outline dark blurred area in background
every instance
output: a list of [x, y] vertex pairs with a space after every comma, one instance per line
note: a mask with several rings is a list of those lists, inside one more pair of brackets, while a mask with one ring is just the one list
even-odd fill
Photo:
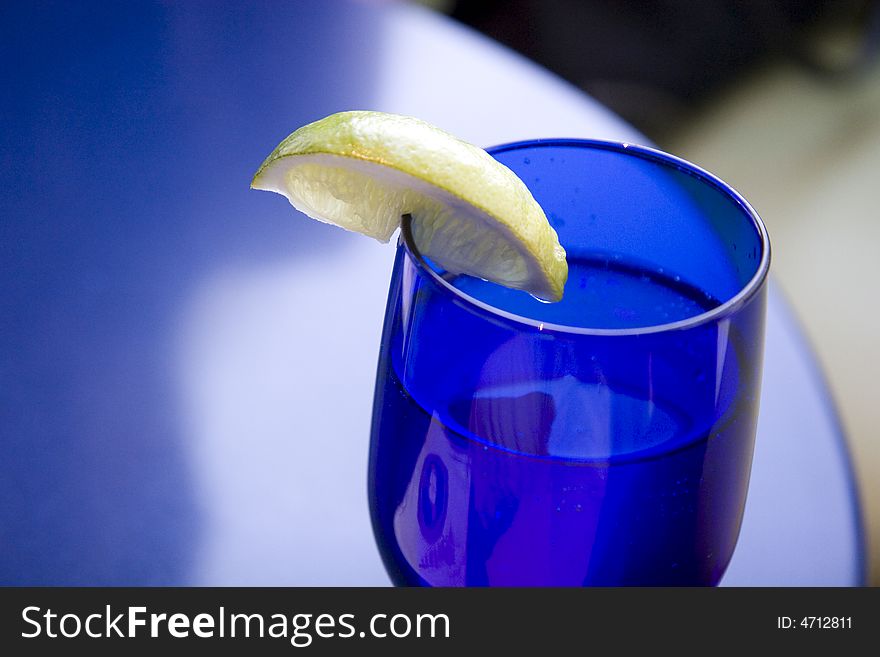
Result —
[[880, 4], [875, 0], [703, 0], [694, 3], [677, 0], [646, 0], [638, 2], [615, 0], [458, 0], [449, 6], [450, 15], [538, 62], [584, 90], [656, 141], [661, 141], [712, 96], [760, 64], [779, 58], [793, 59], [818, 74], [844, 80], [858, 74], [880, 50]]

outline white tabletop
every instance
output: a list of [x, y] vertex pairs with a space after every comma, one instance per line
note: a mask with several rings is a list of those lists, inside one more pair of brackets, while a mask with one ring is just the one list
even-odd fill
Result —
[[[285, 447], [288, 458], [279, 464], [270, 432], [251, 467], [264, 474], [265, 489], [255, 490], [243, 479], [241, 489], [228, 486], [241, 458], [255, 459], [254, 444], [242, 446], [240, 456], [212, 444], [223, 436], [206, 429], [200, 458], [218, 457], [211, 496], [223, 517], [218, 522], [199, 580], [205, 583], [280, 582], [326, 584], [378, 584], [388, 582], [372, 540], [364, 496], [368, 434], [375, 366], [393, 249], [338, 232], [334, 237], [343, 247], [321, 259], [229, 278], [208, 293], [226, 301], [193, 318], [194, 342], [205, 345], [217, 326], [240, 327], [202, 356], [212, 369], [208, 377], [198, 367], [192, 381], [196, 387], [210, 388], [213, 381], [235, 379], [241, 363], [272, 376], [273, 386], [286, 392], [270, 410], [263, 395], [255, 395], [247, 417], [284, 416], [288, 429], [274, 440], [308, 435], [309, 439]], [[833, 408], [809, 350], [777, 290], [771, 288], [763, 395], [752, 481], [740, 540], [723, 585], [852, 584], [860, 580], [858, 535], [849, 468]], [[377, 82], [356, 106], [419, 116], [481, 146], [540, 137], [590, 137], [645, 143], [649, 141], [584, 94], [525, 59], [448, 20], [418, 8], [399, 6], [380, 11], [372, 36], [380, 43]], [[251, 558], [252, 572], [230, 568], [230, 562], [267, 544], [276, 551], [279, 540], [308, 567]], [[287, 527], [275, 527], [252, 518], [246, 511], [259, 505], [266, 491], [297, 488], [269, 514], [287, 519]], [[286, 336], [289, 352], [281, 354], [263, 348], [284, 343], [262, 334], [268, 330]], [[254, 540], [253, 522], [262, 527], [261, 540]], [[224, 405], [219, 398], [208, 403], [209, 409]], [[247, 391], [233, 393], [240, 404]]]

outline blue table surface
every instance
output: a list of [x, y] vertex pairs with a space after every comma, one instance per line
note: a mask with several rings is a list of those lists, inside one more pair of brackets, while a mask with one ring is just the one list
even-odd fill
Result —
[[[427, 10], [405, 5], [312, 0], [293, 3], [4, 2], [0, 11], [0, 328], [0, 583], [18, 585], [283, 585], [388, 584], [369, 527], [365, 489], [370, 409], [381, 322], [393, 249], [304, 219], [276, 196], [247, 189], [255, 168], [280, 139], [299, 125], [341, 109], [368, 108], [418, 115], [482, 145], [535, 137], [595, 137], [639, 141], [641, 136], [590, 99], [529, 62]], [[748, 505], [738, 548], [723, 583], [730, 585], [853, 585], [865, 582], [858, 500], [842, 435], [821, 376], [777, 288], [771, 290], [763, 402]]]

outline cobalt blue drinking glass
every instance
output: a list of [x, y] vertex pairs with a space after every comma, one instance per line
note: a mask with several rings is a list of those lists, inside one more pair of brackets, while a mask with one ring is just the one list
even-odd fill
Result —
[[769, 243], [762, 221], [739, 194], [710, 174], [678, 158], [645, 147], [586, 140], [540, 140], [496, 147], [489, 152], [521, 177], [545, 211], [568, 254], [570, 274], [561, 303], [541, 303], [525, 293], [466, 276], [452, 276], [421, 256], [408, 236], [402, 237], [394, 265], [380, 354], [371, 439], [369, 483], [373, 528], [387, 569], [396, 584], [446, 586], [715, 585], [722, 576], [736, 545], [748, 487], [760, 392]]

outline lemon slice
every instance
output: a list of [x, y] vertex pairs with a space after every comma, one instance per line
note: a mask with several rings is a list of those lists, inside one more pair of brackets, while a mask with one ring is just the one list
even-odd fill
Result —
[[411, 214], [412, 237], [419, 251], [451, 274], [467, 274], [525, 291], [548, 302], [560, 300], [568, 272], [564, 250], [543, 211], [522, 181], [510, 170], [482, 150], [416, 118], [371, 111], [351, 111], [334, 114], [296, 130], [278, 145], [258, 170], [250, 187], [284, 194], [295, 208], [315, 219], [387, 242], [400, 224], [402, 214]]

